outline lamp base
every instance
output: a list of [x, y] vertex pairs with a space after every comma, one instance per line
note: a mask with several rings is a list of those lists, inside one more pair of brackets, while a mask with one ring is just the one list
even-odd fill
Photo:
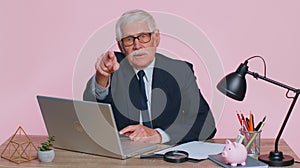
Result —
[[294, 164], [294, 158], [291, 156], [287, 155], [283, 155], [283, 152], [277, 152], [271, 151], [269, 154], [261, 155], [258, 157], [258, 161], [259, 160], [266, 163], [270, 166], [289, 166]]

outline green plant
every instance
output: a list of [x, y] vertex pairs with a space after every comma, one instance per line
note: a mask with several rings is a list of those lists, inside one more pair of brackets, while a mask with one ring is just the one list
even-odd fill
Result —
[[55, 137], [53, 136], [49, 136], [47, 141], [40, 144], [42, 145], [39, 147], [38, 146], [38, 150], [43, 151], [48, 151], [53, 149], [53, 142], [55, 141]]

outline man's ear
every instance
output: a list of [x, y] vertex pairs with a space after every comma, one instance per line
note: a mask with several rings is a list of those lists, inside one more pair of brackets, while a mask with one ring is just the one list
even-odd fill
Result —
[[117, 41], [118, 47], [123, 54], [125, 54], [125, 50], [122, 44], [121, 45], [121, 41]]
[[156, 30], [155, 33], [155, 37], [156, 43], [155, 41], [156, 46], [154, 47], [158, 47], [158, 46], [160, 42], [160, 34], [159, 30]]

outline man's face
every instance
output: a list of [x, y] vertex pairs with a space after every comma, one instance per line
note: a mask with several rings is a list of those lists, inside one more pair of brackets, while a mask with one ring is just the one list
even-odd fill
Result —
[[[153, 60], [155, 55], [156, 49], [159, 43], [160, 37], [159, 32], [154, 33], [149, 30], [147, 23], [143, 22], [139, 22], [137, 21], [123, 27], [121, 30], [124, 36], [122, 43], [119, 43], [120, 50], [123, 51], [131, 65], [140, 70], [146, 68]], [[133, 45], [128, 45], [128, 44], [132, 44]]]

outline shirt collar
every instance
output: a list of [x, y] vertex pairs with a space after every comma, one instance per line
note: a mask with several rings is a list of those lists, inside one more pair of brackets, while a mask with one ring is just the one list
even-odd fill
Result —
[[[143, 69], [145, 73], [145, 77], [148, 82], [149, 82], [149, 81], [151, 78], [153, 73], [153, 69], [155, 64], [155, 56], [153, 60], [145, 69]], [[137, 76], [137, 74], [139, 70], [134, 67], [133, 68], [135, 73]]]

